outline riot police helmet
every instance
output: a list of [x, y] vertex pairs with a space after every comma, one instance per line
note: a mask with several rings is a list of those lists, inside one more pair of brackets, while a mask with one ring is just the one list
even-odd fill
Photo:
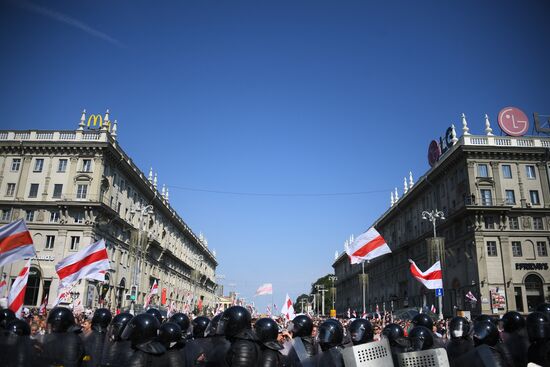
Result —
[[157, 318], [153, 315], [149, 313], [143, 313], [138, 315], [137, 315], [130, 320], [124, 329], [121, 336], [122, 340], [130, 340], [133, 345], [138, 345], [153, 340], [158, 334], [158, 330], [160, 326], [160, 323]]
[[319, 344], [322, 350], [326, 351], [341, 344], [343, 340], [344, 332], [343, 328], [339, 321], [332, 319], [328, 319], [319, 325], [318, 330], [317, 336]]
[[369, 320], [361, 318], [353, 320], [348, 328], [351, 339], [353, 345], [358, 345], [373, 341], [374, 335], [373, 327]]
[[157, 340], [161, 343], [167, 348], [171, 348], [175, 344], [182, 340], [182, 331], [179, 325], [173, 322], [166, 322], [159, 327], [158, 336]]
[[47, 324], [50, 325], [52, 332], [56, 333], [60, 333], [68, 331], [70, 327], [74, 326], [75, 320], [73, 313], [68, 308], [62, 307], [54, 307], [49, 313], [47, 319]]
[[526, 319], [526, 327], [528, 336], [530, 341], [532, 342], [540, 340], [544, 340], [550, 338], [550, 323], [548, 318], [545, 313], [535, 311], [528, 315]]
[[269, 318], [260, 318], [255, 322], [254, 326], [254, 330], [259, 340], [263, 343], [272, 341], [276, 341], [278, 336], [278, 325], [273, 319]]
[[160, 322], [158, 323], [162, 323], [163, 320], [162, 315], [158, 309], [154, 308], [150, 308], [145, 312], [152, 315]]
[[111, 337], [115, 340], [120, 340], [121, 338], [122, 333], [124, 329], [128, 323], [133, 317], [130, 313], [126, 312], [117, 315], [113, 318], [110, 324], [111, 330]]
[[179, 325], [181, 329], [184, 335], [187, 331], [190, 325], [190, 320], [188, 316], [186, 314], [182, 313], [176, 313], [170, 317], [168, 321], [173, 322]]
[[227, 309], [223, 312], [222, 316], [219, 321], [217, 330], [218, 334], [222, 335], [222, 334], [229, 338], [233, 337], [243, 331], [251, 328], [251, 316], [248, 310], [241, 306], [232, 306]]
[[106, 330], [108, 326], [112, 319], [112, 316], [111, 311], [105, 308], [98, 308], [94, 313], [91, 321], [92, 329], [98, 331], [102, 332]]
[[220, 319], [223, 313], [220, 312], [211, 319], [210, 322], [205, 331], [205, 336], [207, 337], [211, 337], [217, 335], [217, 327]]
[[465, 338], [469, 335], [470, 331], [470, 325], [469, 321], [465, 318], [461, 316], [456, 316], [451, 319], [449, 323], [449, 327], [450, 335], [451, 339], [460, 339]]
[[542, 303], [536, 307], [535, 311], [545, 313], [546, 315], [549, 319], [550, 321], [550, 303]]
[[477, 316], [475, 319], [475, 323], [484, 322], [488, 322], [495, 323], [495, 318], [489, 315], [484, 314]]
[[404, 331], [402, 327], [398, 324], [394, 323], [389, 323], [391, 324], [386, 325], [382, 331], [382, 335], [386, 337], [390, 342], [390, 344], [395, 345], [397, 339], [405, 337], [404, 336]]
[[485, 321], [480, 322], [474, 322], [474, 332], [473, 334], [474, 344], [476, 347], [482, 345], [487, 345], [491, 347], [495, 346], [499, 341], [499, 332], [497, 326], [493, 322]]
[[413, 317], [412, 322], [415, 326], [423, 326], [427, 328], [431, 331], [432, 331], [433, 325], [433, 321], [431, 317], [427, 314], [423, 313], [420, 313]]
[[525, 321], [523, 317], [519, 312], [515, 311], [510, 311], [506, 313], [502, 316], [503, 327], [504, 331], [508, 333], [512, 333], [524, 328], [525, 326]]
[[292, 334], [293, 337], [304, 337], [311, 336], [313, 329], [313, 323], [311, 319], [306, 315], [297, 315], [290, 323], [288, 329]]
[[193, 337], [196, 338], [204, 338], [206, 329], [210, 323], [210, 319], [204, 316], [199, 316], [195, 318], [194, 318], [192, 322], [193, 330]]
[[30, 327], [28, 323], [24, 321], [19, 319], [16, 319], [9, 322], [6, 327], [6, 331], [20, 336], [29, 336], [31, 332], [31, 331]]
[[411, 345], [414, 351], [426, 350], [432, 348], [434, 343], [433, 336], [433, 332], [425, 326], [415, 326], [409, 333], [408, 337], [411, 342]]
[[14, 312], [10, 309], [5, 308], [7, 309], [1, 309], [0, 312], [0, 328], [5, 328], [9, 322], [10, 322], [16, 319], [16, 316]]

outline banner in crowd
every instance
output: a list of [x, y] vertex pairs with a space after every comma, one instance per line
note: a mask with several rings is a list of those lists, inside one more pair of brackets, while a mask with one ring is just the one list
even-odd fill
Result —
[[2, 266], [21, 260], [30, 258], [36, 255], [32, 237], [23, 219], [21, 219], [0, 227], [0, 266]]
[[440, 262], [438, 261], [433, 265], [427, 271], [423, 272], [419, 269], [413, 260], [409, 259], [410, 264], [410, 271], [412, 275], [428, 289], [434, 289], [443, 288], [442, 274], [441, 269]]
[[265, 295], [270, 295], [273, 293], [272, 284], [273, 283], [264, 283], [266, 284], [262, 284], [256, 291], [256, 296]]
[[350, 244], [346, 243], [345, 250], [349, 257], [351, 264], [357, 264], [364, 261], [368, 261], [388, 253], [391, 253], [391, 250], [384, 239], [373, 226], [371, 228], [359, 236]]
[[29, 259], [15, 280], [10, 290], [8, 298], [8, 308], [12, 310], [16, 315], [16, 316], [20, 318], [23, 307], [27, 284], [30, 268], [30, 259]]
[[87, 278], [102, 277], [104, 278], [105, 271], [110, 270], [110, 265], [107, 252], [105, 245], [105, 240], [101, 239], [80, 251], [61, 260], [55, 267], [57, 273], [60, 280], [60, 287], [65, 287], [81, 279]]

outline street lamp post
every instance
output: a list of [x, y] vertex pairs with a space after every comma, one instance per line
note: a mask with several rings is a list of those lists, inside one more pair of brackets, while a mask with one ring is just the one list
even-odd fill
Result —
[[[429, 211], [422, 211], [422, 219], [428, 220], [432, 223], [433, 227], [433, 233], [434, 243], [437, 237], [436, 226], [437, 220], [446, 220], [444, 213], [436, 209]], [[438, 297], [439, 315], [439, 319], [443, 319], [443, 313], [442, 309], [443, 305], [443, 295]], [[441, 247], [438, 245], [436, 253], [437, 261], [441, 261]]]
[[332, 283], [332, 309], [335, 309], [335, 302], [336, 294], [336, 290], [334, 285], [336, 280], [338, 279], [337, 276], [333, 275], [332, 275], [328, 277], [330, 278], [329, 279]]

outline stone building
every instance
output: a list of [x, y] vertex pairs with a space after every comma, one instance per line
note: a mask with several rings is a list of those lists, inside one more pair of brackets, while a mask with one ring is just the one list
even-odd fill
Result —
[[[186, 302], [196, 305], [201, 298], [204, 306], [215, 306], [215, 274], [217, 262], [203, 235], [197, 236], [170, 205], [168, 188], [157, 186], [158, 177], [151, 170], [147, 176], [138, 168], [117, 142], [117, 121], [111, 122], [108, 110], [105, 116], [82, 114], [78, 129], [69, 131], [0, 131], [0, 226], [23, 217], [32, 233], [38, 256], [33, 259], [25, 300], [25, 306], [38, 306], [47, 293], [50, 307], [57, 297], [58, 283], [54, 265], [63, 258], [102, 238], [106, 240], [111, 266], [104, 283], [82, 280], [62, 302], [91, 307], [101, 304], [112, 308], [129, 306], [132, 298], [130, 292], [133, 284], [137, 286], [135, 304], [142, 304], [154, 281], [158, 281], [159, 293], [155, 303], [174, 303], [180, 310]], [[23, 264], [19, 262], [4, 266], [1, 271], [13, 281]]]
[[[550, 192], [549, 177], [550, 139], [546, 136], [531, 136], [515, 137], [494, 135], [486, 116], [486, 135], [470, 135], [466, 119], [463, 115], [463, 136], [457, 139], [454, 127], [449, 128], [443, 142], [443, 154], [436, 150], [431, 162], [433, 166], [415, 184], [411, 174], [405, 181], [401, 198], [396, 188], [391, 194], [391, 206], [373, 224], [388, 242], [393, 253], [377, 259], [365, 266], [368, 276], [367, 309], [372, 310], [379, 304], [379, 310], [438, 305], [434, 292], [427, 290], [410, 275], [408, 259], [413, 259], [422, 270], [427, 270], [441, 254], [444, 284], [444, 315], [451, 315], [457, 310], [470, 310], [472, 314], [487, 313], [503, 313], [509, 310], [529, 312], [539, 303], [550, 301], [550, 275], [548, 249], [550, 238]], [[350, 265], [347, 256], [344, 252], [333, 263], [337, 280], [337, 310], [341, 313], [349, 308], [362, 310], [361, 265]], [[430, 221], [423, 219], [422, 212], [436, 209], [443, 212], [446, 219], [436, 221], [437, 241], [442, 243], [441, 253], [433, 247], [434, 230]], [[466, 297], [469, 291], [474, 296], [477, 303]]]

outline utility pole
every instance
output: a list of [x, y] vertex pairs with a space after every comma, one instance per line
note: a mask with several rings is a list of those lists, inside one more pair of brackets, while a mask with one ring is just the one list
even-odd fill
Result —
[[324, 285], [318, 284], [315, 285], [316, 288], [318, 293], [321, 293], [322, 297], [321, 298], [321, 313], [324, 317], [325, 315], [325, 301], [324, 303], [325, 292], [328, 290], [324, 288]]
[[304, 313], [304, 301], [306, 301], [302, 298], [300, 299], [301, 309], [301, 313]]
[[329, 279], [332, 283], [331, 294], [332, 292], [332, 309], [335, 310], [335, 303], [336, 293], [335, 282], [338, 278], [336, 277], [338, 276], [333, 275], [329, 276]]
[[[429, 211], [422, 211], [422, 219], [428, 220], [432, 223], [433, 227], [433, 232], [434, 244], [435, 246], [437, 240], [436, 225], [437, 220], [446, 220], [444, 213], [436, 209]], [[443, 295], [438, 296], [439, 315], [439, 319], [442, 320], [443, 318]], [[442, 251], [441, 246], [437, 246], [436, 257], [437, 255], [437, 261], [441, 261], [442, 256], [441, 251]], [[440, 262], [442, 273], [443, 275], [443, 267]]]

